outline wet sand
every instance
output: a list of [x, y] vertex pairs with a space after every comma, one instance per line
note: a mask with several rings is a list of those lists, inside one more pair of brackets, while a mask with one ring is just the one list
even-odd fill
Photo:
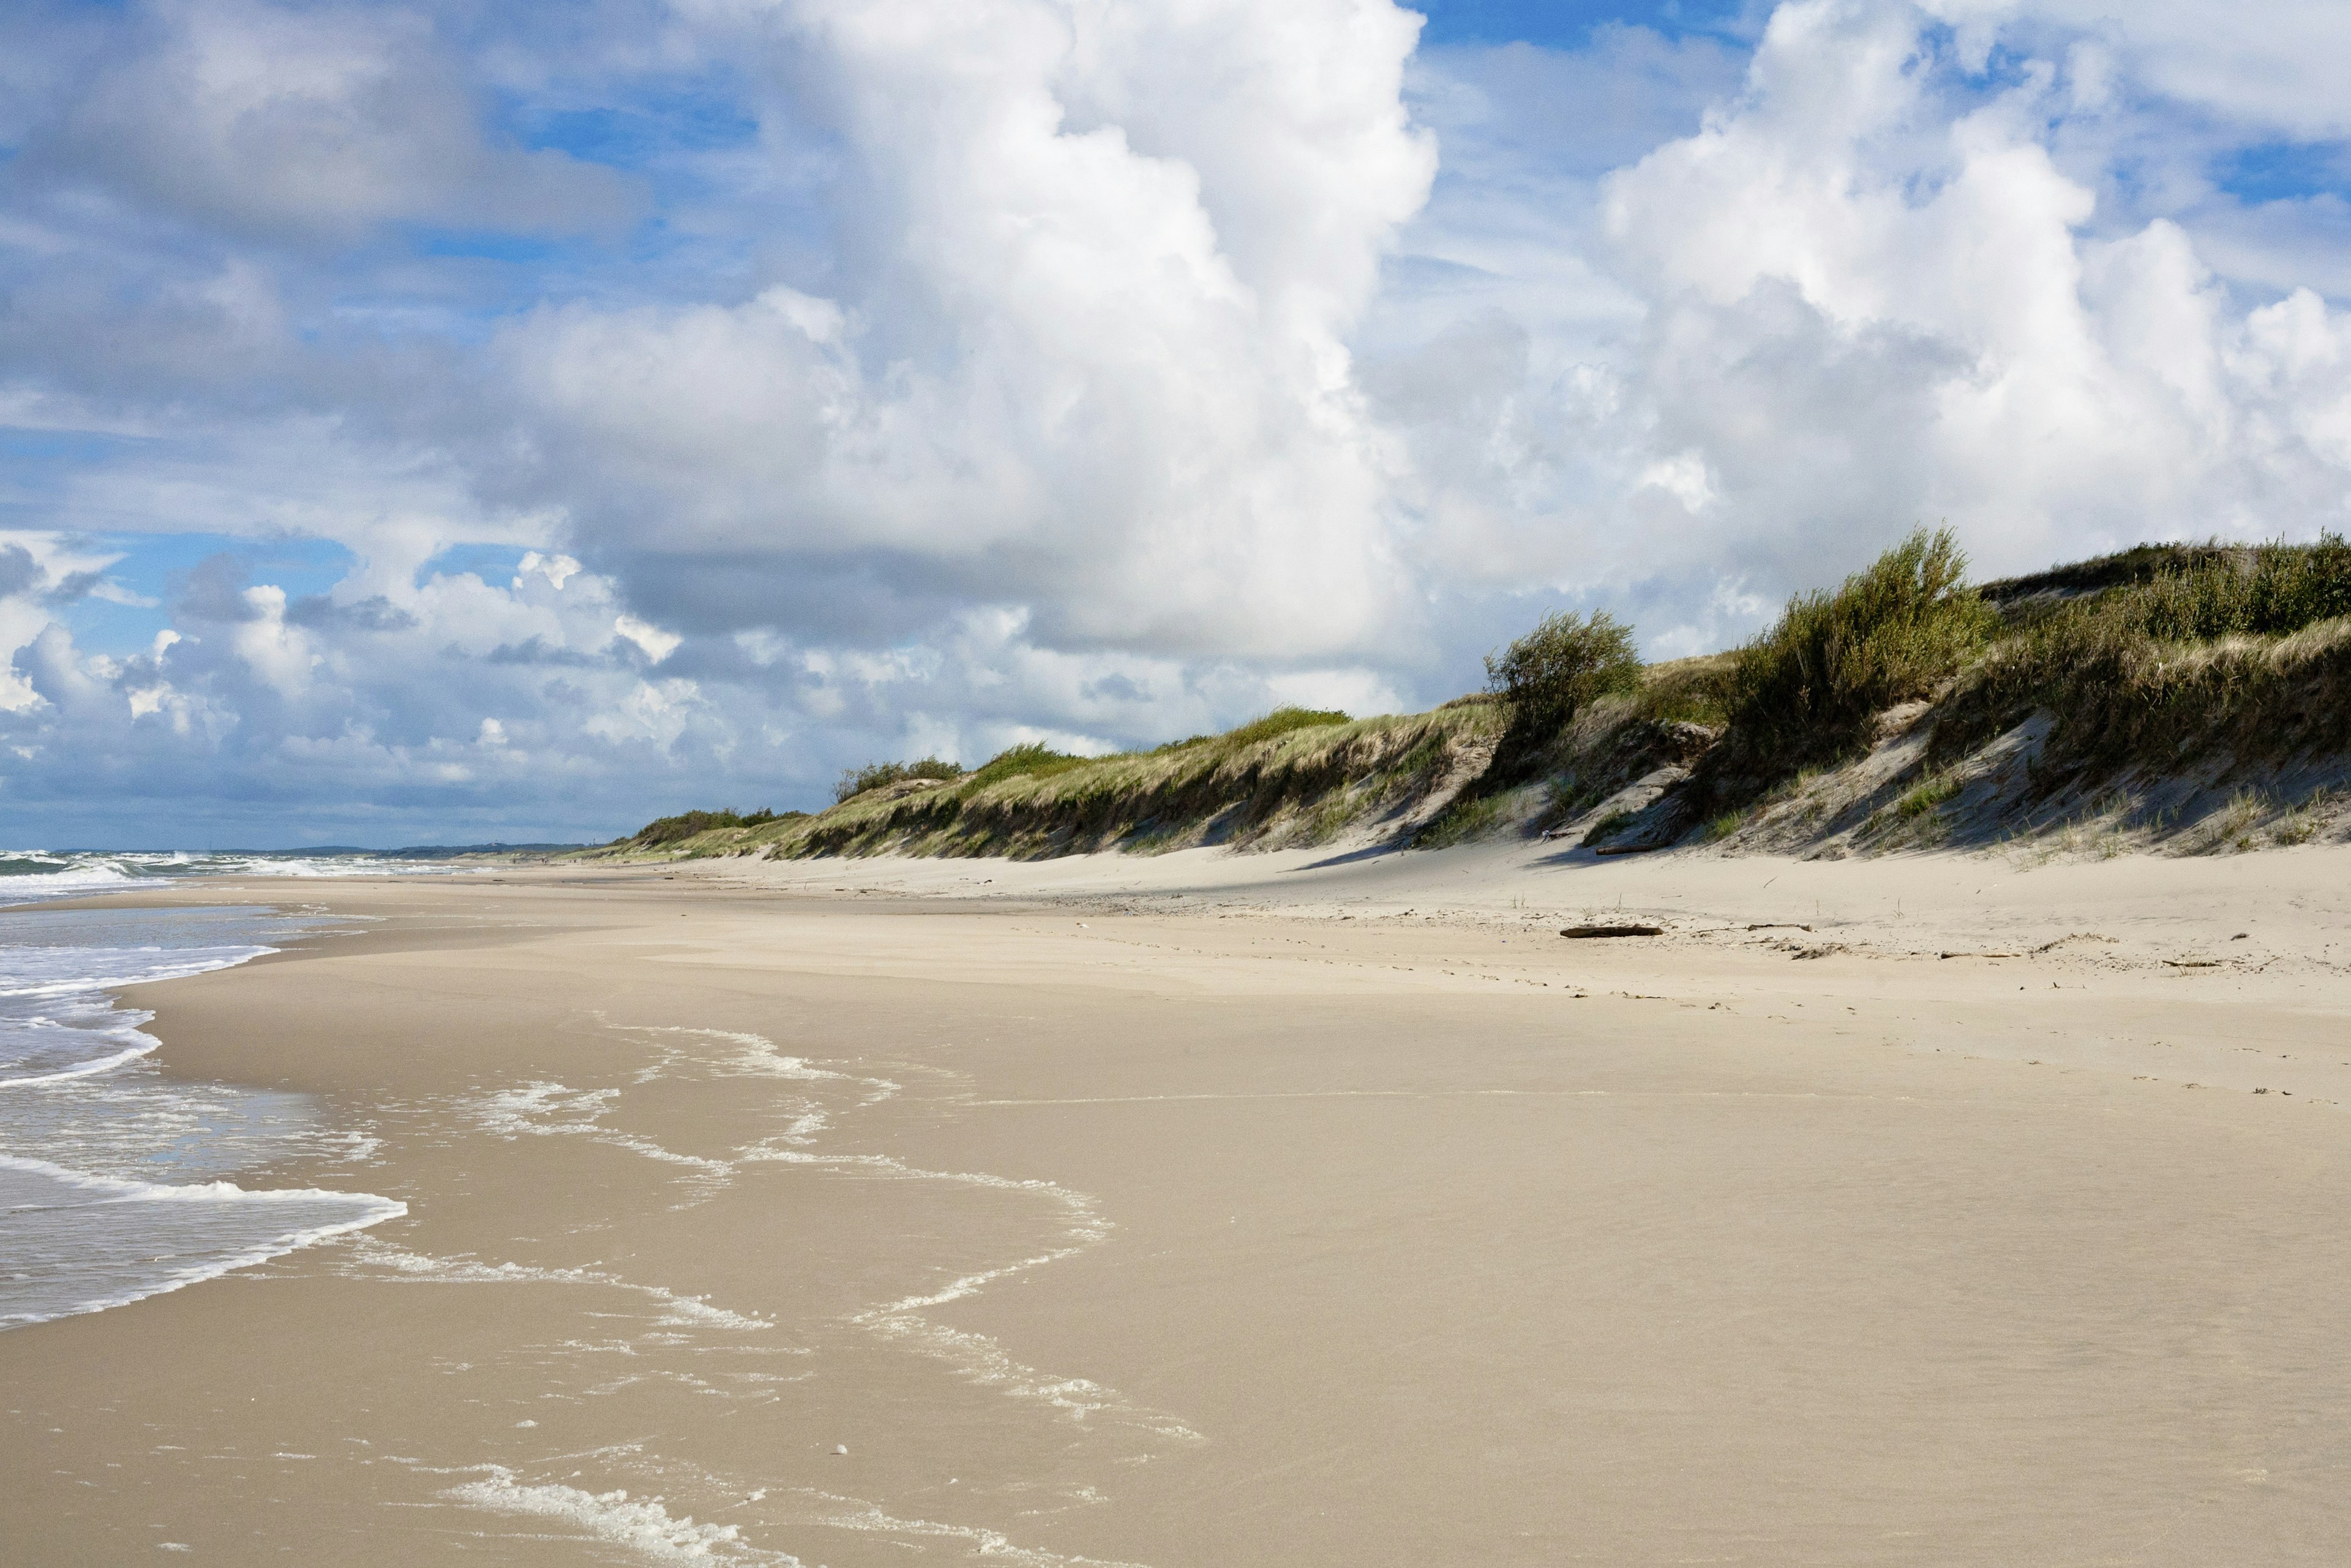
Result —
[[[184, 902], [278, 901], [379, 917], [366, 933], [142, 992], [168, 1071], [307, 1092], [379, 1141], [365, 1163], [256, 1172], [244, 1185], [329, 1185], [403, 1199], [408, 1218], [168, 1296], [0, 1335], [0, 1557], [37, 1564], [147, 1561], [167, 1545], [218, 1562], [1273, 1563], [2270, 1563], [2351, 1559], [2351, 1380], [2346, 1375], [2351, 986], [2351, 852], [2316, 849], [2237, 859], [2039, 868], [1944, 856], [1834, 867], [1758, 861], [1557, 867], [1519, 851], [1317, 868], [1301, 858], [777, 867], [190, 889]], [[1654, 919], [1659, 938], [1566, 942], [1558, 926], [1602, 912]]]

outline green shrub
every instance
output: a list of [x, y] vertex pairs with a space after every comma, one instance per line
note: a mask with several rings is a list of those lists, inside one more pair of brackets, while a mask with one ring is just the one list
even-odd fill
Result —
[[911, 762], [877, 762], [844, 770], [837, 783], [834, 797], [836, 805], [868, 791], [914, 778], [948, 781], [963, 777], [961, 766], [932, 757]]
[[2082, 610], [2116, 632], [2177, 643], [2213, 641], [2230, 635], [2283, 636], [2321, 622], [2351, 614], [2351, 544], [2332, 534], [2309, 546], [2265, 545], [2245, 550], [2200, 552], [2189, 564], [2158, 571], [2145, 581], [2105, 593]]
[[1779, 623], [1737, 651], [1728, 701], [1730, 724], [1766, 774], [1792, 768], [1803, 760], [1848, 753], [1865, 738], [1870, 717], [1891, 705], [1928, 695], [1983, 647], [1998, 619], [1979, 596], [1962, 586], [1966, 559], [1947, 528], [1917, 531], [1833, 592], [1819, 591], [1792, 597]]
[[1662, 722], [1687, 722], [1719, 730], [1728, 720], [1736, 661], [1734, 655], [1719, 653], [1681, 659], [1643, 669], [1633, 709], [1640, 716]]
[[[730, 809], [715, 811], [694, 810], [653, 821], [640, 830], [630, 841], [642, 847], [652, 848], [681, 841], [715, 829], [747, 826], [747, 820]], [[773, 813], [760, 813], [758, 821], [773, 821]]]
[[1547, 737], [1567, 727], [1584, 705], [1602, 695], [1634, 691], [1638, 685], [1641, 668], [1631, 628], [1602, 611], [1584, 615], [1564, 612], [1551, 614], [1500, 653], [1486, 656], [1489, 690], [1510, 706], [1512, 727]]

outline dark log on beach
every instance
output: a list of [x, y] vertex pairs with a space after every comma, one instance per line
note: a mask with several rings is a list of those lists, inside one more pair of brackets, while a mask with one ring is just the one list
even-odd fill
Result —
[[1569, 939], [1583, 939], [1657, 936], [1663, 934], [1663, 927], [1639, 924], [1583, 925], [1563, 928], [1559, 935]]

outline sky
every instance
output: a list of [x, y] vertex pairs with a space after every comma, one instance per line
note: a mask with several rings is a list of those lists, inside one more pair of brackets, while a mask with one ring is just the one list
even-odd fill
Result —
[[1988, 577], [2162, 538], [2311, 538], [2351, 514], [2351, 11], [2337, 0], [2273, 0], [2256, 27], [2211, 0], [421, 0], [385, 4], [16, 0], [0, 11], [0, 835], [13, 846], [201, 848], [606, 839], [685, 807], [819, 808], [846, 766], [934, 754], [971, 764], [1025, 740], [1096, 754], [1227, 727], [1282, 704], [1409, 711], [1476, 687], [1482, 656], [1553, 610], [1610, 610], [1660, 659], [1729, 646], [1920, 524], [1950, 526]]

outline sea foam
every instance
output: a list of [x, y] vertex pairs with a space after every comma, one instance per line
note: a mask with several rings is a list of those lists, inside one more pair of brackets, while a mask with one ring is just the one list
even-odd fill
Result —
[[246, 1190], [228, 1181], [172, 1186], [90, 1176], [37, 1159], [0, 1155], [0, 1325], [16, 1325], [101, 1310], [176, 1290], [408, 1212], [404, 1203], [377, 1196], [313, 1189]]
[[141, 1028], [152, 1015], [114, 1003], [118, 988], [224, 969], [277, 950], [276, 942], [325, 929], [324, 923], [247, 909], [89, 910], [39, 908], [0, 911], [0, 1329], [110, 1308], [189, 1285], [405, 1214], [403, 1203], [371, 1194], [308, 1187], [254, 1187], [228, 1178], [293, 1157], [345, 1161], [371, 1145], [365, 1135], [324, 1127], [305, 1096], [166, 1079], [145, 1059], [160, 1043]]
[[446, 1499], [499, 1513], [560, 1521], [600, 1541], [627, 1549], [653, 1563], [693, 1564], [717, 1563], [764, 1563], [800, 1568], [800, 1560], [788, 1553], [752, 1548], [742, 1542], [738, 1527], [671, 1516], [660, 1500], [632, 1499], [625, 1489], [595, 1493], [564, 1484], [523, 1482], [504, 1467], [490, 1466], [485, 1478], [451, 1489], [443, 1494]]

